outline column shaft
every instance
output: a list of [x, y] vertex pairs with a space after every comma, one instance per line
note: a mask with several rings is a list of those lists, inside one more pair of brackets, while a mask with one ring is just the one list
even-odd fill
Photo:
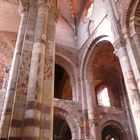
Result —
[[13, 105], [12, 113], [11, 124], [9, 134], [9, 139], [21, 139], [22, 135], [23, 127], [24, 123], [24, 119], [25, 107], [26, 99], [28, 84], [29, 74], [31, 59], [32, 49], [34, 36], [36, 24], [37, 9], [35, 4], [33, 0], [30, 1], [30, 6], [28, 14], [28, 17], [26, 25], [26, 29], [24, 35], [23, 47], [22, 52], [21, 61], [20, 63], [19, 74], [17, 75], [18, 79], [16, 88], [16, 92], [15, 99]]
[[119, 58], [123, 74], [124, 78], [127, 91], [129, 100], [132, 113], [133, 117], [137, 132], [138, 136], [138, 139], [140, 139], [140, 95], [135, 79], [134, 75], [130, 62], [126, 49], [123, 47], [124, 48], [119, 48], [118, 52], [117, 50], [117, 55]]
[[38, 139], [40, 140], [40, 134], [41, 118], [43, 103], [42, 105], [43, 91], [44, 82], [43, 84], [44, 72], [45, 54], [46, 44], [47, 26], [48, 11], [48, 7], [46, 7], [47, 2], [42, 3], [38, 2], [38, 11], [36, 27], [33, 46], [31, 62], [29, 78], [28, 90], [26, 100], [26, 107], [24, 124], [23, 135], [23, 139]]
[[44, 76], [44, 82], [43, 95], [43, 99], [42, 103], [43, 103], [42, 115], [41, 117], [42, 121], [41, 130], [40, 139], [43, 140], [47, 140], [45, 139], [52, 140], [53, 138], [53, 118], [54, 112], [53, 114], [54, 105], [53, 100], [54, 102], [54, 75], [55, 57], [55, 37], [56, 15], [56, 0], [53, 0], [50, 6], [50, 9], [48, 17], [49, 18], [47, 26], [48, 26], [47, 31], [47, 46], [45, 54], [45, 59]]
[[89, 135], [88, 139], [97, 140], [98, 140], [97, 135], [96, 129], [97, 129], [95, 125], [97, 123], [96, 120], [96, 110], [97, 106], [96, 105], [96, 101], [95, 92], [93, 86], [93, 82], [92, 78], [87, 78], [85, 81], [86, 88], [87, 104], [88, 121], [89, 127]]
[[0, 139], [8, 139], [8, 137], [11, 121], [12, 116], [13, 104], [14, 102], [17, 83], [18, 78], [19, 70], [21, 59], [23, 46], [23, 42], [25, 34], [26, 27], [28, 16], [28, 11], [29, 3], [25, 3], [25, 5], [22, 5], [21, 3], [22, 9], [21, 20], [18, 35], [16, 45], [14, 56], [11, 68], [9, 81], [4, 104], [2, 116], [1, 122], [0, 127], [1, 125], [0, 132]]

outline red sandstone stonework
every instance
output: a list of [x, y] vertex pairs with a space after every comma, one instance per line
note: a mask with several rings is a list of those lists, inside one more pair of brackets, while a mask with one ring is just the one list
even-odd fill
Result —
[[[140, 79], [140, 51], [139, 47], [140, 43], [140, 0], [86, 0], [57, 0], [57, 6], [55, 0], [46, 1], [44, 0], [28, 0], [1, 0], [0, 3], [0, 91], [0, 115], [1, 119], [0, 128], [0, 140], [51, 140], [56, 138], [70, 140], [82, 140], [86, 139], [95, 140], [104, 140], [108, 137], [121, 140], [140, 140]], [[107, 89], [110, 106], [106, 106], [99, 104], [99, 94], [102, 90], [105, 86]], [[93, 1], [93, 10], [87, 19], [87, 11]], [[55, 63], [60, 66], [60, 70], [54, 68]], [[58, 123], [53, 125], [53, 115]], [[53, 126], [57, 131], [52, 133]], [[60, 135], [59, 127], [63, 130]], [[57, 76], [53, 74], [56, 69]], [[55, 82], [55, 76], [59, 78]], [[63, 125], [60, 123], [63, 119]], [[54, 90], [54, 82], [56, 90]]]

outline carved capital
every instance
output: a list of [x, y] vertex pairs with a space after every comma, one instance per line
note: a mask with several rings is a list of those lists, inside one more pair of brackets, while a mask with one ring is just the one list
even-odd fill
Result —
[[125, 47], [121, 47], [117, 49], [115, 49], [114, 53], [118, 58], [122, 58], [123, 56], [127, 56], [127, 51]]
[[40, 7], [49, 8], [52, 0], [38, 0], [38, 7]]
[[119, 38], [115, 41], [113, 45], [115, 49], [119, 49], [119, 48], [127, 46], [126, 45], [126, 40], [122, 37]]
[[56, 4], [54, 7], [54, 18], [57, 23], [57, 19], [58, 20], [60, 13], [60, 12], [61, 11], [57, 10]]
[[57, 9], [57, 1], [55, 0], [53, 0], [51, 4], [50, 13], [52, 13], [54, 17], [54, 19], [56, 22], [60, 14], [60, 10]]
[[21, 15], [25, 12], [28, 12], [29, 10], [30, 5], [29, 0], [20, 0], [19, 11]]

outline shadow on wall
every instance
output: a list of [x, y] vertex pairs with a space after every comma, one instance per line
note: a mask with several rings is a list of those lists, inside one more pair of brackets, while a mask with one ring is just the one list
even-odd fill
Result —
[[122, 135], [121, 132], [118, 132], [120, 131], [111, 126], [107, 126], [103, 129], [102, 136], [102, 140], [124, 140]]
[[72, 138], [71, 130], [70, 129], [68, 125], [65, 120], [64, 120], [61, 118], [57, 116], [54, 116], [54, 123], [53, 130], [54, 128], [53, 133], [53, 140], [71, 140]]
[[72, 100], [72, 87], [71, 87], [69, 75], [67, 73], [62, 67], [57, 64], [55, 66], [55, 77], [54, 92], [54, 98], [62, 99], [71, 100]]

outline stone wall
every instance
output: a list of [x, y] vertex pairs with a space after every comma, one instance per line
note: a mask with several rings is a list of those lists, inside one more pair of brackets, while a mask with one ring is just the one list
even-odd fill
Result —
[[[133, 120], [131, 117], [130, 107], [126, 95], [123, 97], [127, 100], [123, 102], [123, 109], [112, 107], [109, 108], [98, 106], [96, 102], [96, 98], [94, 88], [94, 81], [93, 83], [90, 73], [88, 76], [89, 63], [93, 63], [93, 60], [89, 62], [89, 58], [96, 43], [102, 40], [112, 41], [115, 49], [114, 51], [119, 50], [122, 46], [127, 48], [125, 56], [121, 53], [119, 57], [124, 74], [125, 82], [127, 86], [127, 93], [131, 90], [130, 94], [134, 95], [133, 98], [134, 99], [140, 85], [137, 81], [139, 81], [139, 62], [138, 64], [139, 56], [139, 49], [131, 51], [131, 47], [139, 46], [139, 37], [132, 35], [136, 31], [131, 29], [131, 34], [132, 40], [129, 40], [129, 37], [125, 31], [125, 26], [129, 29], [129, 20], [134, 17], [129, 18], [131, 9], [135, 4], [129, 0], [120, 0], [112, 1], [112, 7], [100, 0], [94, 0], [94, 9], [90, 19], [84, 19], [86, 15], [82, 15], [77, 25], [74, 25], [72, 15], [68, 13], [66, 14], [71, 18], [67, 21], [66, 15], [61, 12], [59, 16], [55, 34], [57, 47], [56, 48], [56, 63], [57, 63], [64, 67], [70, 76], [70, 80], [72, 87], [73, 97], [72, 101], [56, 99], [54, 101], [54, 115], [64, 118], [68, 124], [72, 132], [72, 140], [83, 139], [94, 139], [98, 140], [101, 136], [102, 130], [105, 125], [113, 125], [119, 124], [121, 130], [128, 136], [127, 140], [135, 139], [134, 127], [130, 128], [129, 126], [133, 125]], [[33, 62], [38, 59], [40, 61], [40, 55], [36, 56], [36, 48], [34, 54], [32, 52], [34, 41], [36, 23], [37, 23], [37, 8], [33, 3], [33, 6], [30, 10], [26, 29], [24, 24], [23, 27], [24, 29], [21, 33], [22, 36], [20, 42], [19, 49], [23, 44], [22, 60], [16, 59], [18, 61], [14, 64], [20, 63], [20, 75], [18, 81], [16, 81], [16, 75], [13, 80], [17, 83], [18, 88], [14, 87], [18, 94], [16, 96], [16, 100], [13, 113], [11, 110], [13, 106], [11, 105], [15, 96], [11, 96], [12, 100], [9, 103], [10, 108], [7, 109], [8, 113], [16, 118], [9, 119], [9, 123], [12, 120], [11, 132], [10, 133], [11, 137], [17, 136], [16, 131], [19, 131], [18, 139], [22, 136], [22, 131], [19, 130], [19, 124], [24, 124], [23, 119], [25, 118], [26, 131], [24, 135], [31, 137], [31, 133], [30, 135], [27, 130], [34, 131], [30, 127], [34, 128], [40, 126], [34, 121], [42, 122], [34, 119], [33, 113], [28, 113], [28, 111], [34, 112], [38, 111], [39, 113], [35, 115], [41, 117], [41, 120], [45, 119], [42, 123], [46, 121], [45, 114], [47, 111], [49, 117], [49, 109], [41, 116], [40, 109], [37, 105], [42, 105], [42, 100], [46, 107], [50, 107], [52, 96], [50, 96], [51, 88], [47, 85], [52, 84], [53, 78], [49, 81], [46, 82], [45, 93], [43, 97], [40, 91], [36, 96], [33, 92], [37, 85], [32, 78], [38, 79], [38, 76], [28, 72], [35, 69], [36, 63], [31, 67], [30, 66], [32, 55], [34, 55]], [[17, 33], [20, 19], [18, 12], [18, 2], [12, 3], [12, 0], [6, 1], [0, 1], [1, 15], [0, 30]], [[47, 64], [51, 64], [52, 60], [52, 55], [46, 54], [55, 50], [47, 49], [45, 56], [43, 51], [41, 51], [47, 60], [45, 60], [45, 79], [50, 78], [48, 72], [53, 67], [48, 67]], [[54, 42], [51, 41], [54, 39], [54, 24], [52, 25], [50, 15], [48, 24], [50, 28], [48, 30], [48, 37], [49, 39], [48, 48], [54, 47]], [[137, 8], [135, 29], [139, 30], [139, 8]], [[3, 101], [5, 96], [4, 91], [0, 91], [0, 100], [1, 98], [0, 111], [2, 112]], [[34, 103], [29, 100], [28, 102], [27, 111], [25, 107], [27, 94], [31, 100], [41, 99], [39, 103], [37, 102]], [[9, 132], [7, 128], [2, 131], [7, 133], [3, 135], [5, 139], [6, 139]], [[43, 46], [44, 40], [43, 34], [39, 40]], [[47, 25], [39, 21], [37, 26]], [[17, 53], [17, 58], [21, 57], [21, 52]], [[117, 41], [121, 42], [117, 47], [115, 44]], [[28, 86], [28, 80], [29, 76], [31, 80]], [[40, 28], [36, 31], [40, 34]], [[44, 136], [43, 131], [40, 132], [42, 136]], [[27, 30], [25, 34], [22, 34], [23, 31]], [[46, 129], [46, 131], [53, 132], [49, 129]], [[27, 87], [31, 87], [30, 88], [27, 93]], [[43, 64], [38, 62], [37, 61], [37, 65]], [[47, 98], [42, 99], [47, 94]], [[46, 105], [46, 100], [50, 103]], [[11, 88], [11, 92], [13, 93], [13, 88]], [[39, 131], [37, 131], [38, 136], [39, 138]], [[12, 21], [10, 25], [8, 21]], [[43, 71], [43, 67], [39, 67]], [[44, 137], [48, 137], [47, 133]], [[70, 12], [71, 12], [70, 7], [68, 7]], [[32, 87], [33, 82], [35, 86]], [[65, 8], [60, 5], [61, 8]], [[24, 110], [26, 115], [24, 116]], [[40, 20], [45, 20], [45, 18]], [[21, 115], [16, 115], [18, 113]], [[65, 6], [69, 6], [70, 4]]]
[[81, 139], [81, 134], [82, 136], [81, 131], [82, 128], [81, 123], [81, 118], [83, 118], [82, 111], [82, 109], [78, 102], [71, 101], [59, 99], [55, 99], [54, 102], [54, 115], [62, 117], [68, 124], [71, 130], [72, 134], [72, 140], [77, 140]]
[[[101, 137], [100, 133], [101, 134], [103, 129], [104, 128], [106, 123], [109, 125], [110, 125], [114, 126], [112, 125], [116, 126], [115, 125], [116, 122], [117, 123], [122, 127], [118, 129], [121, 129], [122, 132], [125, 133], [125, 137], [126, 136], [124, 140], [132, 140], [131, 136], [130, 135], [130, 130], [128, 126], [128, 123], [126, 111], [123, 109], [116, 108], [114, 107], [109, 107], [111, 108], [106, 107], [98, 106], [97, 112], [98, 112], [97, 118], [96, 120], [98, 129], [99, 133], [98, 131], [98, 136]], [[113, 123], [112, 124], [111, 122], [115, 122]], [[109, 123], [109, 122], [111, 123], [110, 124]]]

